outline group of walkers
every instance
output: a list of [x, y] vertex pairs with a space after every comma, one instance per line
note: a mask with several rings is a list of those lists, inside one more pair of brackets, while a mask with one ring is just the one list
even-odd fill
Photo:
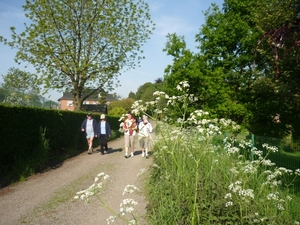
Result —
[[97, 123], [96, 119], [92, 118], [92, 114], [88, 113], [86, 119], [82, 122], [81, 126], [81, 130], [85, 132], [88, 145], [88, 154], [92, 154], [93, 150], [93, 141], [94, 137], [98, 137], [99, 141], [101, 155], [107, 154], [108, 152], [108, 139], [111, 135], [111, 129], [110, 124], [106, 121], [106, 117], [105, 114], [101, 114], [100, 119], [101, 120]]
[[[135, 137], [138, 129], [138, 137], [140, 146], [142, 149], [142, 157], [148, 157], [148, 153], [151, 135], [149, 134], [151, 133], [153, 129], [151, 124], [148, 120], [148, 116], [143, 116], [143, 120], [138, 123], [131, 113], [128, 113], [126, 118], [123, 124], [124, 133], [125, 147], [125, 158], [133, 157], [134, 155]], [[129, 155], [129, 151], [130, 149], [130, 153]]]
[[[142, 157], [148, 157], [149, 153], [149, 149], [151, 134], [150, 134], [153, 130], [152, 124], [148, 121], [148, 117], [144, 116], [137, 121], [132, 114], [128, 113], [126, 118], [123, 123], [124, 136], [125, 148], [125, 158], [133, 157], [135, 150], [135, 138], [137, 134], [138, 136], [139, 144], [142, 150]], [[86, 133], [87, 142], [89, 147], [88, 150], [88, 154], [90, 154], [94, 151], [92, 146], [94, 137], [98, 137], [99, 141], [101, 155], [108, 154], [108, 139], [111, 135], [111, 128], [109, 122], [106, 121], [106, 116], [102, 113], [100, 117], [101, 120], [97, 123], [97, 122], [89, 112], [86, 119], [83, 122], [80, 129]]]

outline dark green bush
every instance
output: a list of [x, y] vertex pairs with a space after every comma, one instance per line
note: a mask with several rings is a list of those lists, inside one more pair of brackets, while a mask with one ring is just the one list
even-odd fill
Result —
[[[59, 160], [63, 160], [69, 157], [80, 153], [86, 150], [86, 141], [84, 132], [81, 132], [81, 124], [86, 117], [86, 112], [76, 112], [26, 107], [17, 107], [0, 105], [0, 110], [1, 114], [0, 121], [0, 135], [1, 139], [0, 143], [0, 187], [11, 181], [17, 180], [21, 177], [27, 176], [37, 171], [44, 169], [53, 162]], [[118, 134], [119, 125], [118, 118], [114, 117], [107, 117], [110, 123], [113, 131]], [[113, 137], [116, 138], [120, 136], [116, 135]], [[99, 121], [98, 116], [95, 120]]]

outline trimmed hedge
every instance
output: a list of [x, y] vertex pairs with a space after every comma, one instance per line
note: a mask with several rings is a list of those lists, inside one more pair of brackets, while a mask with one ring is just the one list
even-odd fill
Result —
[[[63, 160], [69, 157], [80, 153], [86, 151], [87, 145], [84, 131], [81, 133], [81, 124], [86, 117], [86, 112], [76, 112], [26, 107], [21, 107], [0, 105], [0, 113], [1, 111], [0, 123], [0, 188], [8, 182], [21, 179], [19, 177], [26, 177], [42, 169], [45, 169], [52, 161]], [[114, 138], [121, 136], [118, 131], [119, 127], [118, 117], [107, 117], [110, 123], [113, 131], [115, 133]], [[95, 115], [95, 119], [99, 122], [99, 116]]]

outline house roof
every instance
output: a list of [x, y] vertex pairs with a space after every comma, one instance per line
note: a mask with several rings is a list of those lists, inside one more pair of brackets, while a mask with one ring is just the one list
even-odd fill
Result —
[[[63, 92], [63, 96], [62, 97], [58, 99], [58, 101], [65, 100], [73, 100], [75, 99], [73, 95], [69, 92]], [[106, 94], [106, 99], [104, 100], [108, 101], [112, 101], [117, 100], [119, 99], [115, 98], [113, 94]], [[96, 95], [93, 95], [91, 96], [85, 100], [88, 101], [96, 101], [100, 99], [97, 97], [94, 96]]]

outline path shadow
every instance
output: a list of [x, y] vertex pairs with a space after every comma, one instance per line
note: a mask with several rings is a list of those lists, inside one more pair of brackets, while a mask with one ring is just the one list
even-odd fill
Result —
[[140, 150], [135, 150], [134, 153], [134, 155], [141, 155], [142, 153], [142, 151]]
[[108, 154], [112, 154], [116, 152], [121, 152], [124, 150], [121, 148], [112, 149], [114, 148], [108, 148]]
[[[134, 155], [141, 155], [142, 154], [142, 150], [135, 150]], [[151, 155], [151, 151], [148, 151], [148, 155]]]

